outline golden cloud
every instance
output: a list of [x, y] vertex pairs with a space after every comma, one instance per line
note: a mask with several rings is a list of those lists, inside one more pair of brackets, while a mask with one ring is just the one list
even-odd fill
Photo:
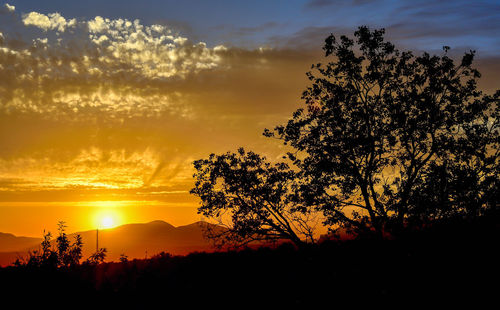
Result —
[[106, 113], [111, 111], [137, 113], [146, 111], [150, 113], [174, 109], [172, 96], [164, 89], [172, 80], [185, 78], [189, 75], [218, 67], [220, 62], [219, 53], [223, 47], [208, 48], [204, 42], [194, 43], [161, 25], [143, 26], [139, 20], [132, 21], [121, 19], [112, 20], [98, 16], [91, 20], [66, 19], [58, 13], [46, 14], [31, 12], [22, 16], [14, 14], [15, 18], [7, 20], [11, 29], [17, 28], [14, 34], [2, 32], [0, 38], [0, 108], [4, 111], [16, 110], [26, 112], [61, 114], [88, 108], [98, 108]]
[[208, 47], [204, 42], [195, 43], [162, 25], [144, 25], [138, 20], [95, 18], [84, 20], [67, 18], [57, 13], [45, 14], [34, 12], [22, 15], [6, 9], [0, 12], [0, 57], [0, 201], [46, 200], [55, 199], [74, 201], [99, 195], [100, 199], [122, 198], [135, 199], [132, 195], [139, 195], [143, 199], [167, 199], [173, 195], [189, 200], [187, 192], [192, 185], [192, 161], [210, 154], [234, 150], [241, 145], [277, 159], [284, 151], [281, 146], [261, 136], [263, 129], [284, 122], [298, 106], [301, 93], [308, 82], [305, 73], [319, 56], [309, 50], [260, 48], [252, 50], [221, 46]]
[[65, 31], [66, 27], [74, 27], [76, 24], [76, 19], [67, 20], [58, 13], [53, 13], [46, 15], [39, 13], [35, 12], [31, 12], [28, 14], [24, 15], [22, 20], [25, 26], [35, 26], [42, 29], [46, 31], [51, 30], [56, 30], [61, 32]]
[[[19, 15], [13, 6], [5, 5], [0, 8], [0, 201], [30, 201], [112, 199], [135, 199], [134, 194], [146, 199], [166, 201], [174, 196], [176, 202], [190, 200], [187, 192], [192, 185], [192, 161], [210, 154], [235, 150], [241, 145], [274, 159], [286, 152], [282, 145], [261, 136], [263, 130], [284, 122], [299, 105], [301, 94], [309, 82], [305, 74], [311, 63], [322, 62], [319, 38], [317, 51], [295, 47], [245, 49], [221, 46], [208, 47], [204, 42], [194, 43], [163, 25], [144, 25], [138, 20], [95, 18], [84, 20], [63, 17], [59, 13], [44, 14], [35, 12]], [[483, 62], [487, 71], [484, 76], [495, 77], [499, 61]], [[485, 87], [498, 84], [494, 78], [484, 78]], [[311, 34], [302, 34], [307, 42]], [[293, 42], [301, 41], [299, 35]]]

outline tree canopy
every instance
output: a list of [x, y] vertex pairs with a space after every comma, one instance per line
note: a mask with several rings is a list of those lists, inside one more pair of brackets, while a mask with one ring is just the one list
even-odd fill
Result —
[[218, 219], [220, 224], [226, 229], [214, 230], [210, 231], [210, 236], [221, 241], [221, 245], [227, 244], [240, 245], [246, 244], [256, 241], [274, 241], [287, 239], [300, 246], [304, 242], [313, 242], [313, 223], [311, 213], [302, 208], [291, 199], [295, 188], [296, 174], [286, 163], [271, 164], [261, 155], [240, 148], [237, 153], [228, 153], [220, 155], [211, 154], [208, 159], [194, 161], [196, 183], [191, 193], [201, 197], [201, 205], [197, 211], [206, 217]]
[[[417, 227], [433, 220], [458, 216], [473, 217], [498, 208], [499, 194], [499, 91], [491, 95], [485, 94], [476, 86], [481, 74], [472, 66], [475, 51], [466, 52], [457, 64], [448, 54], [449, 48], [444, 46], [442, 56], [425, 53], [417, 57], [410, 51], [400, 51], [391, 43], [384, 40], [384, 30], [371, 30], [367, 27], [360, 27], [354, 34], [355, 38], [328, 36], [323, 47], [328, 62], [312, 65], [312, 71], [307, 73], [311, 84], [303, 93], [304, 107], [295, 111], [287, 123], [263, 132], [265, 136], [279, 139], [293, 149], [286, 156], [294, 172], [289, 178], [293, 184], [282, 203], [296, 211], [305, 212], [321, 211], [326, 219], [324, 223], [334, 229], [342, 227], [356, 233], [395, 234], [409, 227]], [[262, 197], [244, 188], [264, 185], [270, 172], [262, 169], [261, 175], [250, 176], [246, 170], [227, 170], [226, 174], [207, 179], [201, 171], [218, 171], [222, 165], [213, 156], [207, 161], [195, 161], [197, 183], [192, 192], [203, 200], [199, 211], [210, 215], [234, 205], [236, 201], [222, 198], [213, 185], [219, 176], [243, 198], [254, 202], [248, 209], [262, 208]], [[234, 216], [233, 221], [237, 226], [248, 221], [248, 217]]]

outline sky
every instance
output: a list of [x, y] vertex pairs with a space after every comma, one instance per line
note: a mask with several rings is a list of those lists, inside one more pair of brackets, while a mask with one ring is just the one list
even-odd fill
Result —
[[59, 219], [67, 222], [69, 232], [98, 228], [101, 218], [113, 218], [114, 224], [163, 220], [175, 225], [185, 225], [201, 219], [196, 212], [198, 200], [188, 193], [193, 184], [193, 161], [209, 154], [236, 150], [240, 146], [264, 154], [272, 160], [278, 160], [285, 151], [282, 145], [262, 136], [262, 131], [285, 122], [302, 103], [300, 97], [308, 82], [305, 74], [313, 63], [325, 61], [321, 48], [325, 38], [330, 34], [350, 36], [361, 25], [386, 29], [386, 37], [400, 49], [441, 54], [443, 45], [451, 46], [450, 55], [457, 57], [470, 50], [476, 50], [478, 68], [483, 74], [479, 86], [487, 92], [499, 88], [500, 48], [500, 1], [396, 1], [392, 0], [228, 1], [103, 0], [71, 1], [12, 0], [0, 3], [0, 231], [29, 236], [40, 236], [44, 229], [54, 230]]

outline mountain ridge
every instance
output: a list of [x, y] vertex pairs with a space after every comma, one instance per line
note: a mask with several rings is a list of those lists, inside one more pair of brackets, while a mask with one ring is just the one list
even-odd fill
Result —
[[[207, 224], [216, 229], [223, 229], [222, 227], [206, 222], [200, 221], [185, 225], [175, 226], [162, 220], [156, 220], [146, 223], [130, 223], [107, 229], [99, 229], [98, 238], [98, 247], [107, 249], [107, 261], [118, 261], [121, 255], [126, 255], [129, 259], [142, 258], [163, 252], [167, 252], [174, 255], [185, 255], [191, 252], [199, 252], [203, 251], [210, 252], [216, 250], [211, 241], [204, 236], [204, 230]], [[37, 250], [43, 238], [20, 237], [7, 233], [0, 233], [0, 266], [9, 265], [19, 257], [27, 257], [30, 251]], [[72, 243], [77, 234], [82, 237], [83, 244], [83, 260], [95, 252], [97, 244], [97, 230], [87, 230], [67, 234]], [[1, 244], [9, 244], [9, 246], [2, 247]]]

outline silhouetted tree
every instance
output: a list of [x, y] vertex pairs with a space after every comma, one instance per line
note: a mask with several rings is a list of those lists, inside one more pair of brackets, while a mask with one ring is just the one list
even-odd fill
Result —
[[95, 265], [99, 265], [97, 264], [103, 263], [106, 257], [107, 249], [105, 248], [99, 248], [96, 252], [91, 255], [85, 262], [86, 264]]
[[75, 241], [72, 245], [65, 232], [66, 227], [65, 222], [61, 221], [58, 224], [59, 235], [56, 239], [57, 252], [58, 256], [59, 265], [63, 267], [68, 267], [78, 265], [80, 260], [82, 257], [82, 250], [83, 244], [81, 236], [77, 234], [75, 237]]
[[44, 230], [43, 240], [41, 243], [39, 250], [30, 251], [27, 259], [23, 265], [20, 261], [16, 261], [16, 267], [25, 266], [35, 268], [46, 268], [53, 269], [58, 267], [58, 259], [57, 252], [53, 250], [51, 244], [52, 239], [52, 235], [49, 231], [46, 234]]
[[313, 72], [306, 73], [313, 84], [304, 91], [305, 108], [298, 109], [286, 124], [264, 132], [264, 136], [277, 138], [294, 149], [285, 156], [291, 164], [280, 163], [272, 165], [259, 155], [241, 150], [237, 154], [229, 153], [194, 162], [196, 185], [191, 192], [201, 198], [199, 213], [209, 217], [225, 217], [230, 219], [228, 236], [239, 241], [286, 238], [300, 244], [304, 236], [311, 237], [306, 216], [321, 211], [332, 231], [342, 227], [357, 234], [395, 234], [411, 227], [419, 227], [433, 220], [454, 217], [475, 217], [499, 208], [499, 106], [500, 90], [493, 95], [486, 95], [476, 88], [480, 74], [472, 65], [475, 52], [466, 53], [457, 65], [448, 55], [449, 47], [445, 47], [443, 56], [432, 56], [427, 53], [415, 57], [411, 51], [399, 52], [392, 43], [384, 41], [384, 29], [371, 31], [368, 27], [361, 27], [355, 33], [356, 41], [343, 35], [338, 41], [333, 34], [326, 38], [324, 48], [326, 57], [333, 57], [329, 63], [312, 65]]
[[287, 239], [300, 246], [305, 242], [313, 242], [312, 214], [308, 210], [302, 209], [290, 199], [295, 187], [295, 173], [284, 163], [270, 164], [264, 157], [240, 148], [237, 153], [228, 153], [220, 155], [211, 154], [208, 159], [194, 161], [194, 166], [197, 171], [194, 176], [196, 181], [191, 193], [201, 198], [201, 203], [198, 212], [207, 217], [218, 219], [220, 225], [227, 229], [212, 229], [208, 231], [208, 236], [215, 240], [220, 242], [219, 245], [244, 245], [254, 241], [272, 241]]
[[82, 254], [82, 250], [83, 244], [81, 236], [77, 234], [73, 243], [71, 243], [66, 233], [65, 234], [66, 224], [61, 220], [58, 224], [58, 230], [59, 234], [55, 241], [55, 249], [53, 248], [52, 241], [52, 235], [50, 232], [44, 233], [40, 248], [41, 249], [30, 252], [27, 260], [24, 265], [20, 260], [16, 261], [15, 265], [19, 267], [20, 266], [25, 265], [31, 267], [56, 268], [63, 267], [70, 267], [79, 265]]
[[[306, 209], [312, 208], [323, 211], [329, 225], [346, 227], [355, 232], [375, 232], [379, 235], [399, 231], [411, 224], [420, 225], [431, 220], [457, 216], [478, 216], [489, 210], [498, 208], [499, 194], [499, 90], [493, 95], [486, 95], [477, 89], [477, 80], [481, 75], [472, 65], [475, 52], [466, 53], [457, 65], [447, 54], [449, 47], [444, 47], [443, 56], [432, 56], [427, 53], [415, 57], [412, 52], [401, 52], [383, 38], [384, 29], [371, 31], [368, 27], [361, 27], [354, 33], [356, 41], [342, 35], [339, 41], [333, 34], [326, 38], [324, 47], [325, 57], [332, 57], [328, 63], [312, 65], [313, 72], [307, 73], [312, 85], [304, 91], [305, 108], [298, 109], [286, 124], [264, 132], [265, 136], [278, 138], [293, 148], [288, 157], [298, 169], [297, 176], [302, 184], [297, 189], [294, 203]], [[224, 205], [216, 200], [211, 203], [215, 209]]]
[[58, 225], [58, 232], [59, 234], [57, 238], [56, 237], [56, 242], [57, 250], [59, 261], [63, 264], [66, 259], [65, 255], [70, 247], [70, 243], [68, 238], [65, 232], [66, 227], [65, 222], [59, 220]]
[[68, 255], [70, 257], [69, 262], [69, 266], [77, 265], [79, 264], [82, 257], [83, 240], [82, 239], [81, 235], [77, 234], [75, 236], [75, 240], [73, 244], [70, 248]]
[[125, 263], [129, 261], [128, 258], [128, 256], [123, 253], [121, 253], [119, 258], [120, 262]]

